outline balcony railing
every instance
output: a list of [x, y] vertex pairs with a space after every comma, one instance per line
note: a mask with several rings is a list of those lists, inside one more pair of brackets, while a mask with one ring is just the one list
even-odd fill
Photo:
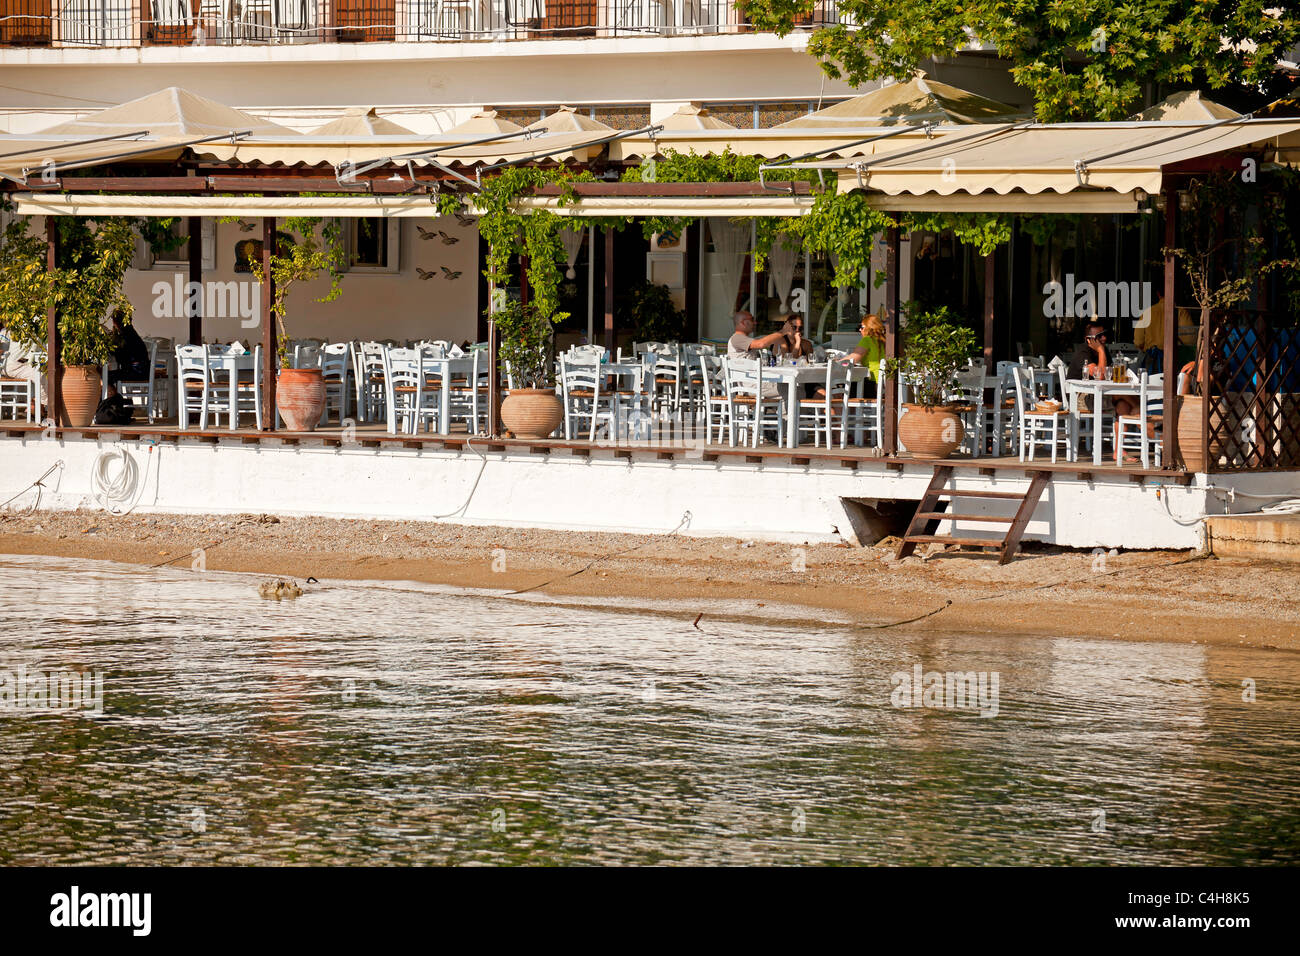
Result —
[[[454, 42], [644, 36], [691, 36], [744, 33], [752, 30], [730, 0], [0, 0], [0, 46], [100, 47], [154, 45], [226, 45], [337, 42]], [[836, 2], [819, 2], [804, 26], [817, 27], [840, 22]]]

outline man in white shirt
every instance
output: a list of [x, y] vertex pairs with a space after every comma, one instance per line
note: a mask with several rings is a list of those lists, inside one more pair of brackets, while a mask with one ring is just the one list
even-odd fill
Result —
[[780, 330], [759, 338], [752, 337], [756, 327], [754, 316], [746, 311], [738, 311], [733, 318], [734, 334], [728, 339], [728, 355], [733, 358], [755, 357], [749, 353], [768, 347], [785, 338], [784, 331]]

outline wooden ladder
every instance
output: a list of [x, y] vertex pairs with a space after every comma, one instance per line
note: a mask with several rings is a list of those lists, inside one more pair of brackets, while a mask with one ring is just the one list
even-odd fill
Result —
[[[1049, 471], [1031, 470], [1031, 484], [1026, 493], [944, 489], [953, 472], [953, 466], [937, 465], [929, 485], [897, 549], [896, 558], [901, 559], [914, 553], [917, 544], [935, 542], [947, 544], [999, 549], [1000, 553], [999, 564], [1007, 564], [1014, 555], [1030, 518], [1051, 478]], [[1015, 516], [1002, 516], [959, 514], [947, 510], [951, 500], [966, 498], [1015, 500], [1019, 502]], [[955, 520], [1008, 525], [1004, 538], [965, 538], [935, 534], [941, 520]]]

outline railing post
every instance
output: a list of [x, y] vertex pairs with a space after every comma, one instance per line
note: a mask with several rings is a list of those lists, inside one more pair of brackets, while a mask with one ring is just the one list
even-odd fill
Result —
[[[192, 293], [196, 289], [202, 290], [203, 277], [202, 266], [202, 217], [191, 216], [188, 220], [188, 279], [191, 284], [188, 291]], [[187, 294], [188, 318], [188, 342], [192, 345], [202, 344], [203, 326], [203, 294]]]
[[[62, 371], [61, 352], [61, 337], [58, 322], [58, 309], [52, 300], [47, 309], [46, 377], [48, 419], [57, 426], [64, 425], [60, 389]], [[46, 258], [47, 272], [53, 272], [58, 267], [58, 235], [57, 218], [53, 216], [46, 216], [47, 253]]]
[[[899, 271], [900, 239], [898, 227], [890, 227], [886, 233], [886, 281], [885, 285], [884, 324], [886, 333], [885, 346], [886, 359], [901, 359], [901, 342], [899, 326]], [[881, 412], [881, 435], [885, 453], [892, 456], [898, 452], [897, 434], [898, 416], [897, 387], [897, 376], [892, 372], [879, 383], [884, 395], [879, 395]]]
[[605, 250], [604, 329], [606, 350], [612, 362], [615, 351], [614, 297], [614, 281], [615, 277], [614, 258], [614, 230], [610, 227], [605, 227]]
[[[1176, 274], [1176, 260], [1173, 254], [1177, 239], [1178, 191], [1167, 179], [1164, 191], [1165, 203], [1164, 256], [1163, 269], [1164, 298], [1163, 363], [1163, 461], [1171, 466], [1176, 462], [1178, 405], [1177, 390], [1177, 312], [1175, 304]], [[1208, 405], [1211, 397], [1203, 391], [1201, 400]], [[1209, 329], [1203, 325], [1202, 332], [1206, 336], [1207, 350]], [[1101, 440], [1099, 435], [1094, 440]]]
[[993, 367], [993, 355], [995, 296], [995, 252], [985, 255], [984, 335], [983, 352], [986, 375]]
[[261, 308], [263, 328], [262, 385], [263, 431], [275, 431], [277, 422], [276, 401], [277, 376], [280, 364], [279, 360], [276, 323], [273, 308], [275, 293], [275, 285], [272, 270], [272, 260], [276, 244], [276, 217], [263, 217], [263, 228]]

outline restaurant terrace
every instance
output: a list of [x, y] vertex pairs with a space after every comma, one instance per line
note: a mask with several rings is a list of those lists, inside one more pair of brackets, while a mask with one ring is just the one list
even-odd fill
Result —
[[[523, 128], [486, 113], [443, 135], [414, 136], [366, 111], [305, 136], [176, 88], [0, 145], [0, 172], [15, 213], [44, 227], [49, 269], [58, 263], [59, 217], [183, 220], [190, 237], [234, 221], [270, 278], [286, 219], [420, 221], [420, 238], [453, 245], [477, 238], [485, 185], [506, 169], [562, 169], [586, 174], [520, 194], [513, 213], [560, 215], [568, 270], [587, 251], [588, 333], [564, 349], [556, 336], [544, 359], [564, 416], [551, 434], [523, 438], [504, 429], [500, 402], [519, 386], [501, 355], [500, 307], [529, 301], [528, 263], [514, 263], [516, 287], [480, 293], [463, 345], [430, 313], [423, 335], [388, 334], [384, 317], [344, 294], [335, 310], [356, 316], [347, 335], [279, 341], [273, 281], [263, 283], [256, 316], [239, 339], [212, 341], [208, 296], [184, 294], [185, 333], [149, 338], [149, 375], [121, 389], [137, 407], [129, 425], [73, 425], [64, 406], [58, 308], [47, 312], [46, 381], [5, 379], [0, 414], [6, 497], [48, 468], [33, 490], [49, 505], [402, 516], [482, 523], [666, 531], [686, 525], [692, 533], [865, 541], [892, 506], [910, 515], [900, 553], [927, 541], [988, 548], [1008, 560], [1022, 536], [1074, 547], [1190, 547], [1204, 543], [1202, 518], [1292, 488], [1300, 462], [1298, 318], [1263, 277], [1244, 306], [1213, 310], [1189, 301], [1177, 258], [1195, 184], [1216, 173], [1285, 168], [1300, 156], [1300, 120], [1226, 116], [1044, 125], [987, 107], [982, 115], [853, 112], [852, 102], [772, 130], [730, 130], [698, 109], [640, 130], [613, 130], [568, 110]], [[759, 222], [812, 216], [823, 193], [862, 197], [864, 210], [889, 215], [991, 214], [1139, 222], [1145, 250], [1162, 250], [1154, 297], [1133, 325], [1160, 333], [1144, 350], [1112, 334], [1101, 377], [1072, 374], [1065, 359], [1017, 342], [1005, 311], [1017, 295], [1017, 255], [997, 248], [964, 257], [963, 289], [980, 291], [974, 351], [943, 388], [961, 423], [959, 440], [939, 457], [921, 457], [899, 437], [907, 416], [925, 414], [907, 370], [902, 227], [885, 226], [870, 244], [883, 282], [852, 293], [880, 318], [883, 342], [864, 362], [855, 317], [830, 332], [791, 300], [791, 276], [812, 254], [778, 238], [766, 254], [784, 317], [803, 320], [807, 354], [729, 353], [726, 337], [704, 327], [679, 340], [628, 342], [617, 303], [621, 283], [614, 220], [686, 220], [698, 258], [673, 250], [647, 256], [647, 276], [668, 278], [702, 317], [698, 290], [712, 281], [731, 312], [757, 301]], [[633, 171], [688, 154], [757, 157], [760, 174], [750, 181], [662, 182]], [[325, 410], [315, 428], [288, 430], [280, 391], [282, 351], [290, 367], [322, 370]], [[176, 286], [210, 284], [204, 242], [190, 242]], [[951, 247], [940, 226], [923, 249]]]

